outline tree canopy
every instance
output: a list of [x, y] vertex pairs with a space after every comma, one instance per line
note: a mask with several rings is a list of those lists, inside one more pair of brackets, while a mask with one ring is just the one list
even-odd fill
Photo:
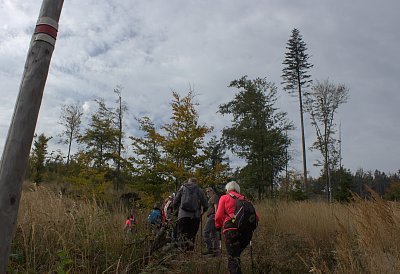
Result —
[[248, 186], [256, 189], [260, 198], [268, 190], [273, 191], [274, 181], [275, 176], [284, 169], [287, 162], [286, 149], [291, 142], [286, 133], [287, 130], [292, 129], [292, 124], [288, 121], [286, 112], [278, 111], [275, 106], [277, 90], [275, 85], [263, 78], [257, 78], [253, 80], [248, 80], [246, 75], [238, 79], [231, 82], [229, 87], [235, 88], [239, 90], [235, 95], [234, 99], [227, 103], [220, 105], [219, 112], [224, 115], [228, 114], [232, 115], [231, 126], [227, 127], [223, 129], [223, 139], [228, 148], [239, 157], [246, 160], [246, 164], [240, 171], [242, 182]]

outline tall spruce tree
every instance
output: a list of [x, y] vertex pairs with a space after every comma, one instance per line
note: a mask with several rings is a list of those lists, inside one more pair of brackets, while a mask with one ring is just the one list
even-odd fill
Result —
[[306, 150], [304, 127], [303, 110], [303, 101], [304, 89], [310, 86], [311, 82], [309, 70], [314, 66], [308, 62], [309, 57], [306, 52], [307, 48], [298, 29], [294, 28], [292, 31], [291, 37], [288, 41], [286, 49], [285, 58], [283, 62], [284, 67], [282, 71], [282, 74], [284, 89], [288, 91], [292, 95], [298, 97], [299, 101], [300, 117], [301, 129], [302, 145], [303, 165], [304, 187], [307, 191], [307, 173]]
[[31, 165], [31, 177], [33, 181], [37, 184], [41, 183], [43, 181], [45, 172], [45, 162], [47, 155], [48, 141], [53, 138], [51, 137], [46, 137], [43, 132], [39, 136], [35, 136], [35, 138], [32, 150], [30, 159]]
[[204, 149], [205, 160], [199, 172], [204, 175], [200, 177], [204, 180], [204, 185], [218, 185], [226, 182], [230, 174], [229, 175], [230, 168], [229, 163], [229, 159], [226, 155], [226, 150], [221, 139], [219, 139], [214, 135], [209, 141], [206, 145]]
[[246, 165], [239, 172], [242, 182], [257, 191], [260, 199], [265, 193], [273, 193], [274, 181], [275, 177], [286, 167], [286, 146], [290, 142], [285, 131], [292, 128], [292, 124], [288, 122], [286, 112], [277, 112], [275, 106], [277, 89], [274, 84], [266, 81], [266, 79], [257, 78], [254, 80], [248, 80], [246, 75], [239, 79], [231, 82], [229, 87], [240, 89], [233, 100], [225, 104], [219, 105], [219, 112], [224, 115], [228, 114], [232, 115], [232, 125], [223, 129], [223, 139], [228, 148], [236, 155], [246, 161]]

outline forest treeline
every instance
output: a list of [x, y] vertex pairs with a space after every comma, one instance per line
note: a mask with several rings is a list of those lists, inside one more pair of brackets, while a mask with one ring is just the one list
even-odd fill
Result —
[[[209, 136], [212, 132], [212, 125], [200, 124], [192, 90], [182, 97], [176, 92], [172, 93], [170, 122], [158, 126], [148, 117], [137, 118], [141, 136], [126, 136], [122, 125], [127, 122], [124, 115], [126, 110], [119, 89], [115, 90], [119, 104], [115, 106], [108, 106], [103, 99], [96, 99], [97, 109], [91, 114], [88, 125], [83, 125], [83, 111], [79, 104], [63, 106], [59, 121], [65, 130], [56, 137], [62, 139], [69, 153], [65, 154], [61, 151], [49, 151], [48, 142], [51, 138], [42, 133], [36, 136], [30, 157], [27, 178], [35, 183], [57, 182], [61, 189], [79, 195], [104, 194], [111, 189], [118, 190], [135, 190], [148, 197], [149, 203], [161, 198], [163, 193], [175, 190], [187, 177], [196, 176], [202, 186], [220, 184], [232, 178], [236, 179], [244, 185], [248, 193], [258, 197], [272, 196], [292, 200], [301, 200], [315, 197], [326, 198], [326, 180], [323, 168], [319, 178], [309, 178], [309, 189], [304, 190], [302, 173], [286, 169], [291, 158], [289, 146], [291, 142], [288, 131], [293, 130], [293, 124], [288, 121], [285, 113], [275, 108], [276, 92], [275, 86], [264, 79], [249, 80], [245, 77], [231, 83], [231, 87], [236, 87], [241, 90], [232, 101], [220, 106], [220, 114], [232, 114], [232, 125], [224, 129], [220, 138]], [[351, 191], [364, 198], [370, 187], [383, 197], [396, 200], [400, 194], [400, 173], [388, 174], [378, 171], [369, 171], [357, 170], [354, 174], [342, 166], [330, 169], [333, 199], [346, 202], [352, 197]], [[229, 149], [236, 155], [248, 161], [242, 168], [231, 170], [226, 153]]]
[[[313, 66], [309, 61], [306, 46], [298, 29], [293, 29], [283, 63], [282, 78], [283, 89], [298, 99], [301, 124], [303, 167], [302, 173], [288, 168], [292, 157], [292, 132], [295, 128], [293, 122], [289, 120], [285, 111], [278, 109], [276, 105], [278, 90], [277, 86], [265, 78], [248, 79], [247, 75], [232, 81], [229, 86], [236, 91], [232, 100], [219, 106], [217, 113], [230, 117], [231, 121], [221, 132], [214, 133], [213, 124], [200, 124], [197, 104], [194, 91], [190, 90], [183, 96], [177, 92], [172, 92], [170, 120], [162, 125], [147, 116], [135, 118], [139, 134], [128, 137], [124, 126], [133, 122], [126, 116], [128, 107], [124, 101], [121, 87], [114, 88], [116, 102], [108, 103], [102, 98], [95, 99], [96, 109], [86, 117], [79, 102], [62, 106], [59, 122], [63, 129], [58, 136], [47, 136], [45, 132], [35, 136], [27, 172], [27, 179], [36, 183], [57, 182], [61, 190], [80, 195], [92, 194], [101, 195], [113, 190], [118, 192], [132, 190], [139, 192], [149, 203], [162, 197], [163, 193], [176, 190], [188, 177], [196, 176], [202, 186], [222, 184], [231, 179], [238, 180], [252, 198], [279, 197], [289, 200], [302, 200], [316, 197], [329, 200], [350, 201], [353, 192], [364, 198], [370, 187], [382, 197], [396, 200], [400, 194], [400, 173], [388, 174], [378, 171], [368, 171], [358, 170], [353, 174], [342, 165], [340, 140], [335, 119], [339, 106], [346, 103], [349, 91], [344, 84], [337, 84], [328, 80], [312, 82], [310, 70]], [[306, 153], [308, 149], [317, 150], [321, 156], [315, 164], [322, 168], [319, 178], [308, 178]], [[310, 148], [305, 147], [303, 114], [308, 116], [315, 133], [315, 140], [309, 140]], [[49, 152], [48, 141], [53, 138], [59, 139], [65, 144], [66, 150]], [[240, 158], [244, 163], [241, 168], [232, 169], [227, 154]]]

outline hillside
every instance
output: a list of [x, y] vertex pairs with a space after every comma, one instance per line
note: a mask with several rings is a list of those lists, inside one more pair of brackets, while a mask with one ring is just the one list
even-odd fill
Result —
[[[20, 208], [17, 231], [12, 247], [10, 273], [178, 273], [226, 273], [226, 254], [223, 247], [222, 257], [208, 258], [201, 256], [201, 245], [200, 230], [197, 238], [195, 251], [191, 253], [182, 252], [171, 245], [167, 245], [150, 255], [149, 248], [153, 239], [145, 227], [145, 220], [149, 211], [142, 209], [139, 214], [138, 229], [136, 234], [126, 235], [123, 230], [126, 210], [123, 206], [104, 204], [92, 199], [82, 199], [60, 198], [43, 186], [35, 190], [31, 189], [24, 190]], [[253, 237], [251, 254], [249, 246], [242, 255], [243, 273], [291, 273], [400, 273], [400, 240], [398, 236], [400, 232], [400, 204], [382, 200], [377, 196], [374, 202], [356, 199], [353, 203], [345, 204], [318, 202], [298, 202], [264, 201], [256, 205], [261, 221]]]

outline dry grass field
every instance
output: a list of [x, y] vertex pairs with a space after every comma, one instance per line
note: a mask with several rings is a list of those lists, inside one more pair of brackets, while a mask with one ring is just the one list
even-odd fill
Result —
[[[16, 235], [13, 242], [9, 273], [210, 273], [226, 273], [226, 255], [223, 249], [222, 257], [208, 258], [201, 256], [201, 238], [198, 234], [195, 251], [191, 253], [184, 253], [171, 246], [165, 246], [150, 256], [148, 251], [152, 238], [145, 225], [147, 210], [140, 214], [137, 234], [127, 235], [123, 230], [123, 224], [126, 217], [126, 209], [118, 205], [102, 204], [92, 199], [82, 199], [60, 198], [47, 188], [41, 187], [35, 191], [24, 190], [21, 202]], [[400, 204], [385, 201], [374, 195], [370, 202], [358, 199], [349, 204], [317, 202], [297, 202], [265, 201], [256, 205], [261, 221], [253, 237], [252, 248], [248, 247], [242, 255], [242, 267], [245, 273], [400, 273]]]

